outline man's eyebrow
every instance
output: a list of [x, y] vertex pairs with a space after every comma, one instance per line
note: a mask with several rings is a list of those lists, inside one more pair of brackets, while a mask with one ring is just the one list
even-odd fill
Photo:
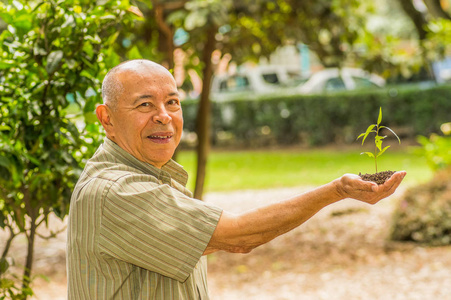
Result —
[[173, 93], [169, 93], [168, 96], [170, 97], [175, 96], [179, 97], [180, 96], [179, 92], [171, 92]]
[[[133, 105], [136, 105], [140, 100], [147, 99], [151, 99], [156, 98], [153, 95], [149, 94], [144, 94], [139, 96], [134, 100]], [[176, 92], [172, 92], [167, 95], [169, 97], [174, 97], [172, 96], [180, 97], [180, 95], [178, 91]]]

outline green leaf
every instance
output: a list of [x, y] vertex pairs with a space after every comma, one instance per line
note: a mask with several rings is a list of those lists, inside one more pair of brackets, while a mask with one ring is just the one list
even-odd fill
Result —
[[377, 132], [373, 130], [376, 125], [377, 124], [373, 124], [371, 125], [367, 128], [366, 132], [361, 134], [362, 135], [359, 135], [357, 139], [358, 139], [363, 136], [362, 145], [363, 145], [365, 140], [369, 134], [369, 133], [373, 132]]
[[119, 37], [120, 31], [117, 31], [117, 32], [113, 34], [107, 39], [106, 44], [108, 45], [112, 45], [116, 42], [118, 35]]
[[98, 121], [97, 116], [94, 112], [87, 112], [83, 114], [85, 121], [86, 124], [93, 123], [97, 122]]
[[24, 32], [28, 32], [32, 27], [32, 25], [29, 14], [27, 12], [23, 11], [21, 11], [19, 16], [16, 15], [13, 22], [14, 27], [15, 27], [23, 31]]
[[2, 166], [6, 168], [10, 168], [11, 164], [10, 160], [6, 157], [4, 156], [0, 156], [0, 166]]
[[0, 69], [8, 69], [14, 66], [15, 64], [15, 62], [11, 60], [4, 60], [0, 61]]
[[61, 50], [55, 50], [57, 51], [53, 51], [48, 55], [47, 60], [46, 70], [48, 73], [49, 74], [53, 74], [57, 69], [63, 57], [63, 51]]
[[380, 150], [378, 151], [381, 151], [382, 143], [384, 138], [385, 140], [386, 136], [379, 136], [378, 134], [375, 138], [375, 143], [376, 147]]
[[375, 140], [375, 144], [377, 148], [377, 150], [378, 148], [380, 152], [381, 150], [382, 144], [382, 140], [381, 140], [376, 137]]
[[142, 57], [142, 56], [137, 46], [136, 45], [132, 47], [128, 53], [128, 59], [132, 60], [133, 59], [141, 59]]
[[87, 42], [83, 44], [83, 50], [91, 60], [92, 56], [93, 58], [94, 53], [94, 49], [91, 43]]
[[361, 155], [364, 154], [368, 155], [370, 157], [374, 158], [374, 154], [370, 152], [362, 152]]
[[108, 67], [112, 67], [120, 63], [121, 62], [120, 57], [113, 49], [114, 48], [110, 48], [106, 51], [105, 59], [105, 63]]
[[395, 135], [395, 136], [398, 140], [399, 144], [401, 143], [400, 139], [394, 131], [388, 127], [384, 126], [379, 127], [382, 128], [380, 129], [384, 128], [388, 130]]
[[1, 258], [0, 261], [0, 275], [4, 274], [8, 269], [10, 265], [7, 260], [6, 258]]
[[23, 157], [24, 156], [33, 163], [38, 166], [40, 165], [40, 161], [34, 157], [27, 153], [23, 153]]
[[90, 73], [88, 70], [82, 70], [84, 71], [80, 72], [80, 76], [85, 77], [92, 80], [95, 80], [95, 77], [91, 74]]
[[382, 155], [390, 146], [387, 146], [381, 150], [380, 151], [377, 155], [376, 157], [378, 157]]
[[[4, 229], [6, 225], [5, 219], [6, 221], [5, 215], [2, 213], [0, 213], [0, 228]], [[2, 209], [3, 211], [3, 208]]]
[[380, 110], [378, 118], [377, 125], [379, 125], [381, 123], [382, 119], [382, 110], [380, 106]]

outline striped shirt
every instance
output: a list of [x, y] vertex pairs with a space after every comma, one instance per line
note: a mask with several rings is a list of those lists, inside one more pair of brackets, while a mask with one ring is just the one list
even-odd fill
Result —
[[208, 299], [208, 292], [206, 276], [206, 257], [202, 255], [215, 229], [222, 212], [219, 208], [193, 198], [191, 193], [186, 189], [187, 175], [183, 168], [172, 160], [160, 169], [137, 159], [107, 138], [87, 164], [73, 192], [69, 215], [67, 247], [68, 300], [101, 299]]

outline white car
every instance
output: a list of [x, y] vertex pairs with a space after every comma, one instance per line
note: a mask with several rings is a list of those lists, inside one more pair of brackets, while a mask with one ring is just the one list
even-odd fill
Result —
[[245, 99], [252, 99], [259, 95], [277, 92], [288, 85], [291, 79], [290, 77], [290, 73], [285, 67], [270, 65], [260, 66], [248, 69], [243, 69], [233, 74], [220, 74], [214, 76], [211, 87], [211, 97], [213, 101], [225, 101], [242, 98]]
[[351, 90], [364, 88], [381, 87], [385, 86], [385, 80], [381, 77], [361, 69], [347, 68], [337, 69], [339, 68], [329, 68], [314, 73], [307, 79], [302, 82], [298, 87], [298, 91], [302, 94], [314, 94], [334, 91]]

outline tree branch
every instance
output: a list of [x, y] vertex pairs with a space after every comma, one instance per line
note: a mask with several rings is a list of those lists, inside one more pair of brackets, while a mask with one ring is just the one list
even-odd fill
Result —
[[50, 234], [46, 236], [36, 232], [36, 235], [43, 239], [48, 240], [55, 237], [59, 234], [63, 232], [67, 229], [67, 225], [64, 226], [64, 227], [56, 231], [50, 231]]
[[7, 255], [9, 251], [12, 241], [17, 235], [17, 233], [15, 233], [11, 225], [7, 224], [6, 226], [9, 230], [9, 236], [7, 240], [4, 248], [2, 254], [1, 258], [3, 259], [6, 258]]
[[401, 5], [401, 6], [404, 11], [412, 21], [414, 24], [419, 36], [419, 40], [422, 41], [426, 39], [427, 31], [426, 33], [425, 26], [427, 23], [425, 19], [421, 13], [415, 8], [412, 2], [412, 0], [398, 0]]
[[440, 0], [424, 0], [424, 2], [427, 7], [430, 14], [435, 18], [441, 18], [450, 20], [451, 18], [451, 17], [443, 8]]

